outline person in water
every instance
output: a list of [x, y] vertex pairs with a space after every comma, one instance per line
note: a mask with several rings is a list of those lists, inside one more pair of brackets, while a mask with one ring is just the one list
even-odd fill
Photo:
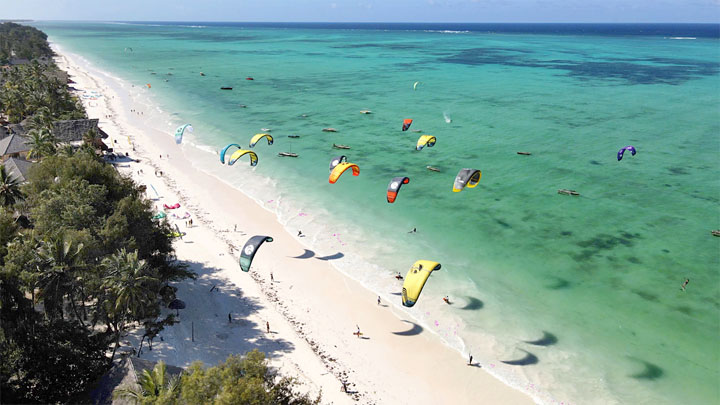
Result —
[[399, 271], [395, 277], [398, 280], [402, 280], [403, 278], [403, 277]]
[[416, 233], [417, 231], [415, 227], [410, 231], [407, 233]]
[[685, 291], [686, 290], [686, 286], [687, 286], [690, 280], [688, 279], [686, 279], [684, 283], [683, 283], [681, 287], [682, 291]]

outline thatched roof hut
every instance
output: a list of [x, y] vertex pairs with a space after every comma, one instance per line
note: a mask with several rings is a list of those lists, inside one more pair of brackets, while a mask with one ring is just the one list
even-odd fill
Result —
[[24, 159], [14, 158], [10, 157], [4, 163], [6, 171], [12, 176], [17, 178], [22, 183], [27, 182], [28, 174], [29, 170], [33, 163]]
[[[115, 389], [122, 386], [134, 386], [139, 389], [138, 381], [144, 370], [152, 370], [157, 363], [132, 356], [129, 356], [116, 363], [111, 370], [106, 373], [100, 380], [97, 387], [90, 393], [93, 404], [98, 404], [102, 405], [106, 404], [121, 405], [132, 404], [131, 401], [120, 399], [113, 400], [112, 394]], [[182, 374], [183, 369], [175, 366], [167, 365], [167, 372], [169, 377]]]

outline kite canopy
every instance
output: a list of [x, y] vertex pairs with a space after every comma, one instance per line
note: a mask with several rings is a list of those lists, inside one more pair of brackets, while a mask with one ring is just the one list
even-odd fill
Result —
[[409, 184], [409, 177], [394, 177], [391, 181], [388, 186], [387, 193], [387, 199], [388, 203], [393, 203], [397, 197], [400, 189], [403, 184]]
[[427, 135], [421, 135], [417, 142], [416, 149], [416, 150], [421, 151], [425, 146], [429, 147], [433, 147], [434, 146], [436, 142], [436, 138], [435, 136]]
[[227, 151], [232, 147], [236, 147], [237, 149], [241, 149], [240, 145], [232, 143], [233, 144], [229, 144], [222, 149], [220, 153], [220, 159], [221, 163], [225, 164], [225, 156]]
[[417, 81], [415, 82], [414, 82], [413, 86], [413, 90], [416, 90], [417, 88], [417, 86], [422, 82]]
[[441, 270], [441, 264], [437, 262], [425, 260], [418, 260], [413, 265], [408, 272], [404, 280], [402, 292], [402, 304], [407, 307], [411, 307], [415, 305], [426, 282], [432, 271]]
[[334, 184], [343, 173], [348, 169], [352, 168], [353, 176], [359, 176], [360, 172], [359, 168], [356, 164], [352, 163], [345, 162], [341, 162], [336, 165], [331, 172], [329, 178], [329, 183]]
[[273, 238], [269, 236], [259, 235], [255, 235], [250, 238], [246, 243], [243, 248], [241, 252], [241, 256], [239, 261], [242, 271], [247, 272], [249, 271], [251, 264], [256, 253], [260, 246], [265, 242], [273, 242]]
[[256, 166], [258, 162], [258, 158], [255, 152], [249, 150], [245, 150], [241, 149], [236, 151], [231, 155], [229, 162], [228, 160], [228, 165], [232, 165], [241, 157], [247, 154], [250, 158], [250, 166]]
[[176, 129], [175, 134], [175, 140], [176, 144], [181, 144], [185, 130], [186, 131], [193, 133], [193, 128], [191, 124], [184, 124]]
[[453, 188], [453, 192], [458, 192], [462, 191], [465, 187], [469, 188], [473, 188], [477, 186], [481, 178], [481, 171], [476, 169], [465, 168], [460, 170], [454, 181]]
[[622, 148], [618, 151], [617, 156], [618, 161], [622, 160], [624, 153], [626, 150], [630, 151], [632, 156], [634, 156], [636, 153], [636, 149], [632, 146], [627, 146]]
[[261, 134], [257, 134], [252, 137], [249, 146], [251, 148], [253, 148], [259, 140], [266, 136], [268, 144], [268, 145], [272, 145], [273, 143], [273, 138], [270, 134], [264, 133], [259, 133]]
[[404, 119], [402, 127], [402, 131], [407, 131], [411, 125], [413, 121], [412, 119]]
[[330, 173], [339, 163], [346, 162], [347, 162], [347, 158], [345, 155], [341, 155], [341, 156], [334, 157], [331, 161], [329, 167]]

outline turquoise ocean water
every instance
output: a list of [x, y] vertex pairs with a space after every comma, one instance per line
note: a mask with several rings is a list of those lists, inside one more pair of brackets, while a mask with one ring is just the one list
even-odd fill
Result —
[[[490, 373], [548, 403], [718, 403], [720, 399], [720, 240], [709, 233], [720, 226], [720, 51], [717, 26], [642, 27], [544, 26], [427, 26], [76, 23], [36, 23], [63, 49], [83, 56], [95, 66], [135, 86], [132, 90], [156, 104], [157, 127], [171, 134], [176, 126], [190, 121], [196, 130], [186, 140], [208, 152], [196, 153], [195, 165], [241, 189], [274, 211], [290, 230], [302, 229], [314, 251], [345, 254], [334, 265], [398, 305], [397, 286], [391, 276], [421, 258], [442, 262], [443, 269], [432, 275], [417, 306], [403, 312], [463, 353], [471, 352]], [[233, 141], [244, 145], [261, 128], [271, 128], [276, 144], [255, 146], [261, 162], [253, 170], [243, 161], [230, 168], [220, 166], [214, 151]], [[342, 153], [361, 167], [360, 177], [343, 176], [334, 186], [327, 182], [329, 160]], [[458, 193], [450, 191], [459, 168], [482, 169], [480, 186]], [[409, 176], [395, 204], [385, 202], [385, 189], [393, 176]], [[418, 152], [413, 147], [421, 133], [437, 136], [437, 145]], [[634, 144], [638, 155], [616, 160], [618, 148]], [[559, 188], [578, 190], [580, 198], [556, 194]], [[401, 132], [402, 119], [414, 118], [411, 131]], [[275, 157], [282, 150], [300, 154], [298, 159]], [[332, 143], [351, 145], [351, 150], [332, 149]], [[454, 303], [444, 306], [439, 298], [447, 294]], [[686, 292], [679, 290], [685, 278], [691, 279]], [[337, 127], [338, 133], [321, 132], [323, 127]]]

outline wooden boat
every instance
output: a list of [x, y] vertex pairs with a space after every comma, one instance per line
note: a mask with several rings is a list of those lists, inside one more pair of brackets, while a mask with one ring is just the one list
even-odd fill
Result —
[[365, 114], [370, 114], [373, 112], [370, 110], [361, 110], [360, 113]]
[[204, 76], [206, 75], [202, 72], [200, 72], [200, 76]]
[[328, 127], [330, 128], [323, 128], [322, 131], [325, 132], [336, 132], [338, 131], [334, 128]]
[[298, 157], [298, 155], [297, 153], [287, 152], [282, 152], [278, 153], [278, 156], [283, 157]]
[[233, 88], [228, 86], [224, 86], [219, 89], [223, 90], [232, 90]]
[[519, 155], [527, 155], [527, 156], [531, 155], [531, 152], [515, 152]]
[[351, 149], [351, 147], [346, 145], [342, 145], [333, 143], [333, 148], [342, 149]]
[[300, 136], [298, 135], [288, 135], [288, 138], [294, 138], [292, 139], [300, 138]]
[[720, 230], [715, 230], [711, 231], [711, 233], [713, 236], [720, 237]]
[[558, 194], [570, 195], [575, 196], [579, 196], [580, 194], [580, 193], [574, 190], [564, 189], [559, 189], [558, 192]]
[[440, 172], [440, 169], [436, 168], [437, 167], [429, 166], [430, 165], [426, 166], [427, 169], [431, 171], [438, 172]]

